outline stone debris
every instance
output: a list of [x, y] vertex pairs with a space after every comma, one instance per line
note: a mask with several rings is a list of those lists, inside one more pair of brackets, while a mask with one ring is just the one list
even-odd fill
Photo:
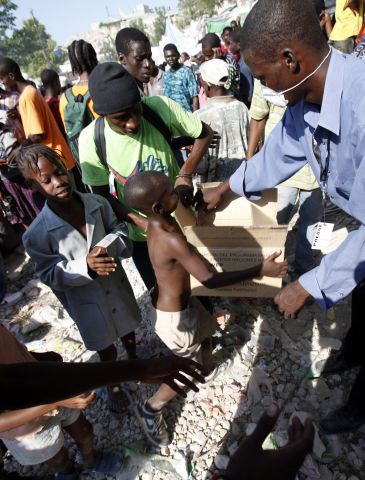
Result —
[[[176, 398], [164, 412], [172, 440], [169, 446], [157, 451], [149, 445], [133, 413], [133, 405], [128, 413], [119, 417], [111, 415], [107, 408], [104, 388], [98, 389], [96, 399], [85, 413], [93, 425], [98, 449], [123, 451], [126, 457], [124, 466], [116, 477], [102, 477], [112, 480], [210, 480], [218, 470], [224, 469], [243, 438], [252, 433], [264, 409], [274, 400], [283, 408], [275, 431], [265, 442], [265, 448], [277, 448], [286, 444], [288, 426], [292, 415], [310, 415], [316, 424], [332, 409], [340, 405], [347, 396], [354, 377], [354, 372], [322, 378], [316, 368], [318, 361], [325, 359], [331, 350], [340, 348], [341, 340], [348, 328], [350, 319], [350, 298], [325, 314], [316, 304], [306, 306], [297, 320], [285, 321], [270, 299], [214, 299], [213, 303], [220, 327], [214, 337], [214, 355], [218, 363], [226, 365], [220, 375], [211, 382], [201, 386], [199, 393], [189, 392], [187, 400]], [[9, 293], [20, 291], [24, 294], [16, 305], [0, 307], [0, 318], [27, 346], [29, 350], [40, 351], [52, 350], [61, 354], [65, 360], [78, 362], [97, 361], [97, 355], [85, 349], [75, 325], [49, 289], [33, 277], [32, 263], [18, 249], [16, 268], [8, 268]], [[351, 434], [338, 436], [324, 436], [317, 428], [314, 451], [298, 474], [298, 480], [365, 480], [365, 427]], [[124, 261], [124, 265], [142, 313], [143, 321], [137, 332], [137, 354], [142, 358], [156, 357], [168, 352], [161, 341], [155, 336], [150, 321], [150, 300], [132, 262]], [[46, 467], [22, 467], [8, 454], [4, 460], [6, 470], [29, 476], [47, 477]], [[152, 393], [157, 387], [130, 383], [126, 385], [134, 404]], [[76, 455], [76, 446], [66, 437], [67, 446], [72, 456]], [[98, 475], [82, 472], [81, 479], [101, 479]], [[119, 358], [127, 358], [122, 345], [118, 345]], [[12, 263], [11, 255], [6, 260], [6, 266]]]

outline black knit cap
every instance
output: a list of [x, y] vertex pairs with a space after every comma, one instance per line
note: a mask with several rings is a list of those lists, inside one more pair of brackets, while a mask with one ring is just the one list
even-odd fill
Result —
[[88, 85], [91, 97], [93, 101], [93, 107], [96, 113], [100, 115], [105, 115], [112, 114], [127, 110], [141, 101], [140, 93], [136, 82], [126, 69], [116, 62], [106, 62], [96, 66], [93, 70], [89, 78]]

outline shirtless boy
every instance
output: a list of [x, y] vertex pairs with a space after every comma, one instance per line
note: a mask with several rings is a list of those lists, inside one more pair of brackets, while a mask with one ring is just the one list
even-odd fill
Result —
[[[206, 287], [214, 289], [261, 276], [284, 277], [287, 270], [287, 262], [274, 262], [281, 252], [276, 252], [258, 265], [248, 269], [234, 272], [216, 272], [187, 241], [176, 222], [171, 216], [178, 204], [178, 196], [168, 178], [160, 172], [149, 171], [140, 173], [130, 178], [125, 185], [125, 201], [131, 207], [146, 214], [148, 218], [147, 235], [148, 250], [157, 280], [157, 288], [153, 295], [155, 331], [172, 352], [180, 356], [197, 360], [202, 363], [207, 375], [213, 368], [210, 339], [216, 328], [211, 316], [196, 299], [191, 297], [190, 276], [191, 274]], [[159, 446], [169, 444], [169, 438], [161, 410], [176, 394], [168, 385], [162, 384], [157, 392], [143, 404], [137, 406], [136, 414], [147, 436], [152, 443]]]

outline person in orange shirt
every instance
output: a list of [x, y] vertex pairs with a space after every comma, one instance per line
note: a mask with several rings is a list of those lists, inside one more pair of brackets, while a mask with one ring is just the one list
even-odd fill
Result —
[[[79, 171], [75, 168], [75, 162], [67, 142], [61, 133], [54, 117], [46, 102], [38, 90], [31, 85], [24, 78], [17, 63], [11, 59], [6, 57], [0, 57], [0, 81], [6, 90], [11, 91], [17, 91], [20, 95], [18, 103], [18, 110], [23, 126], [26, 139], [23, 145], [29, 145], [35, 143], [43, 144], [58, 152], [61, 156], [68, 170], [74, 174], [75, 181], [78, 187], [78, 179], [81, 178]], [[17, 115], [16, 109], [9, 111], [8, 115]]]

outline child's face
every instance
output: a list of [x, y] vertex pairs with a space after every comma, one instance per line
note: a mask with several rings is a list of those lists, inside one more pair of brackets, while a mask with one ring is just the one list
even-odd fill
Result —
[[169, 181], [162, 189], [162, 194], [160, 198], [158, 203], [162, 208], [164, 213], [169, 214], [170, 214], [176, 210], [178, 203], [179, 200], [178, 195], [172, 184]]
[[38, 172], [30, 171], [28, 177], [33, 183], [37, 189], [41, 193], [47, 198], [59, 202], [66, 202], [72, 197], [72, 189], [70, 179], [66, 170], [63, 166], [54, 164], [44, 157], [40, 156], [37, 163], [39, 170]]

